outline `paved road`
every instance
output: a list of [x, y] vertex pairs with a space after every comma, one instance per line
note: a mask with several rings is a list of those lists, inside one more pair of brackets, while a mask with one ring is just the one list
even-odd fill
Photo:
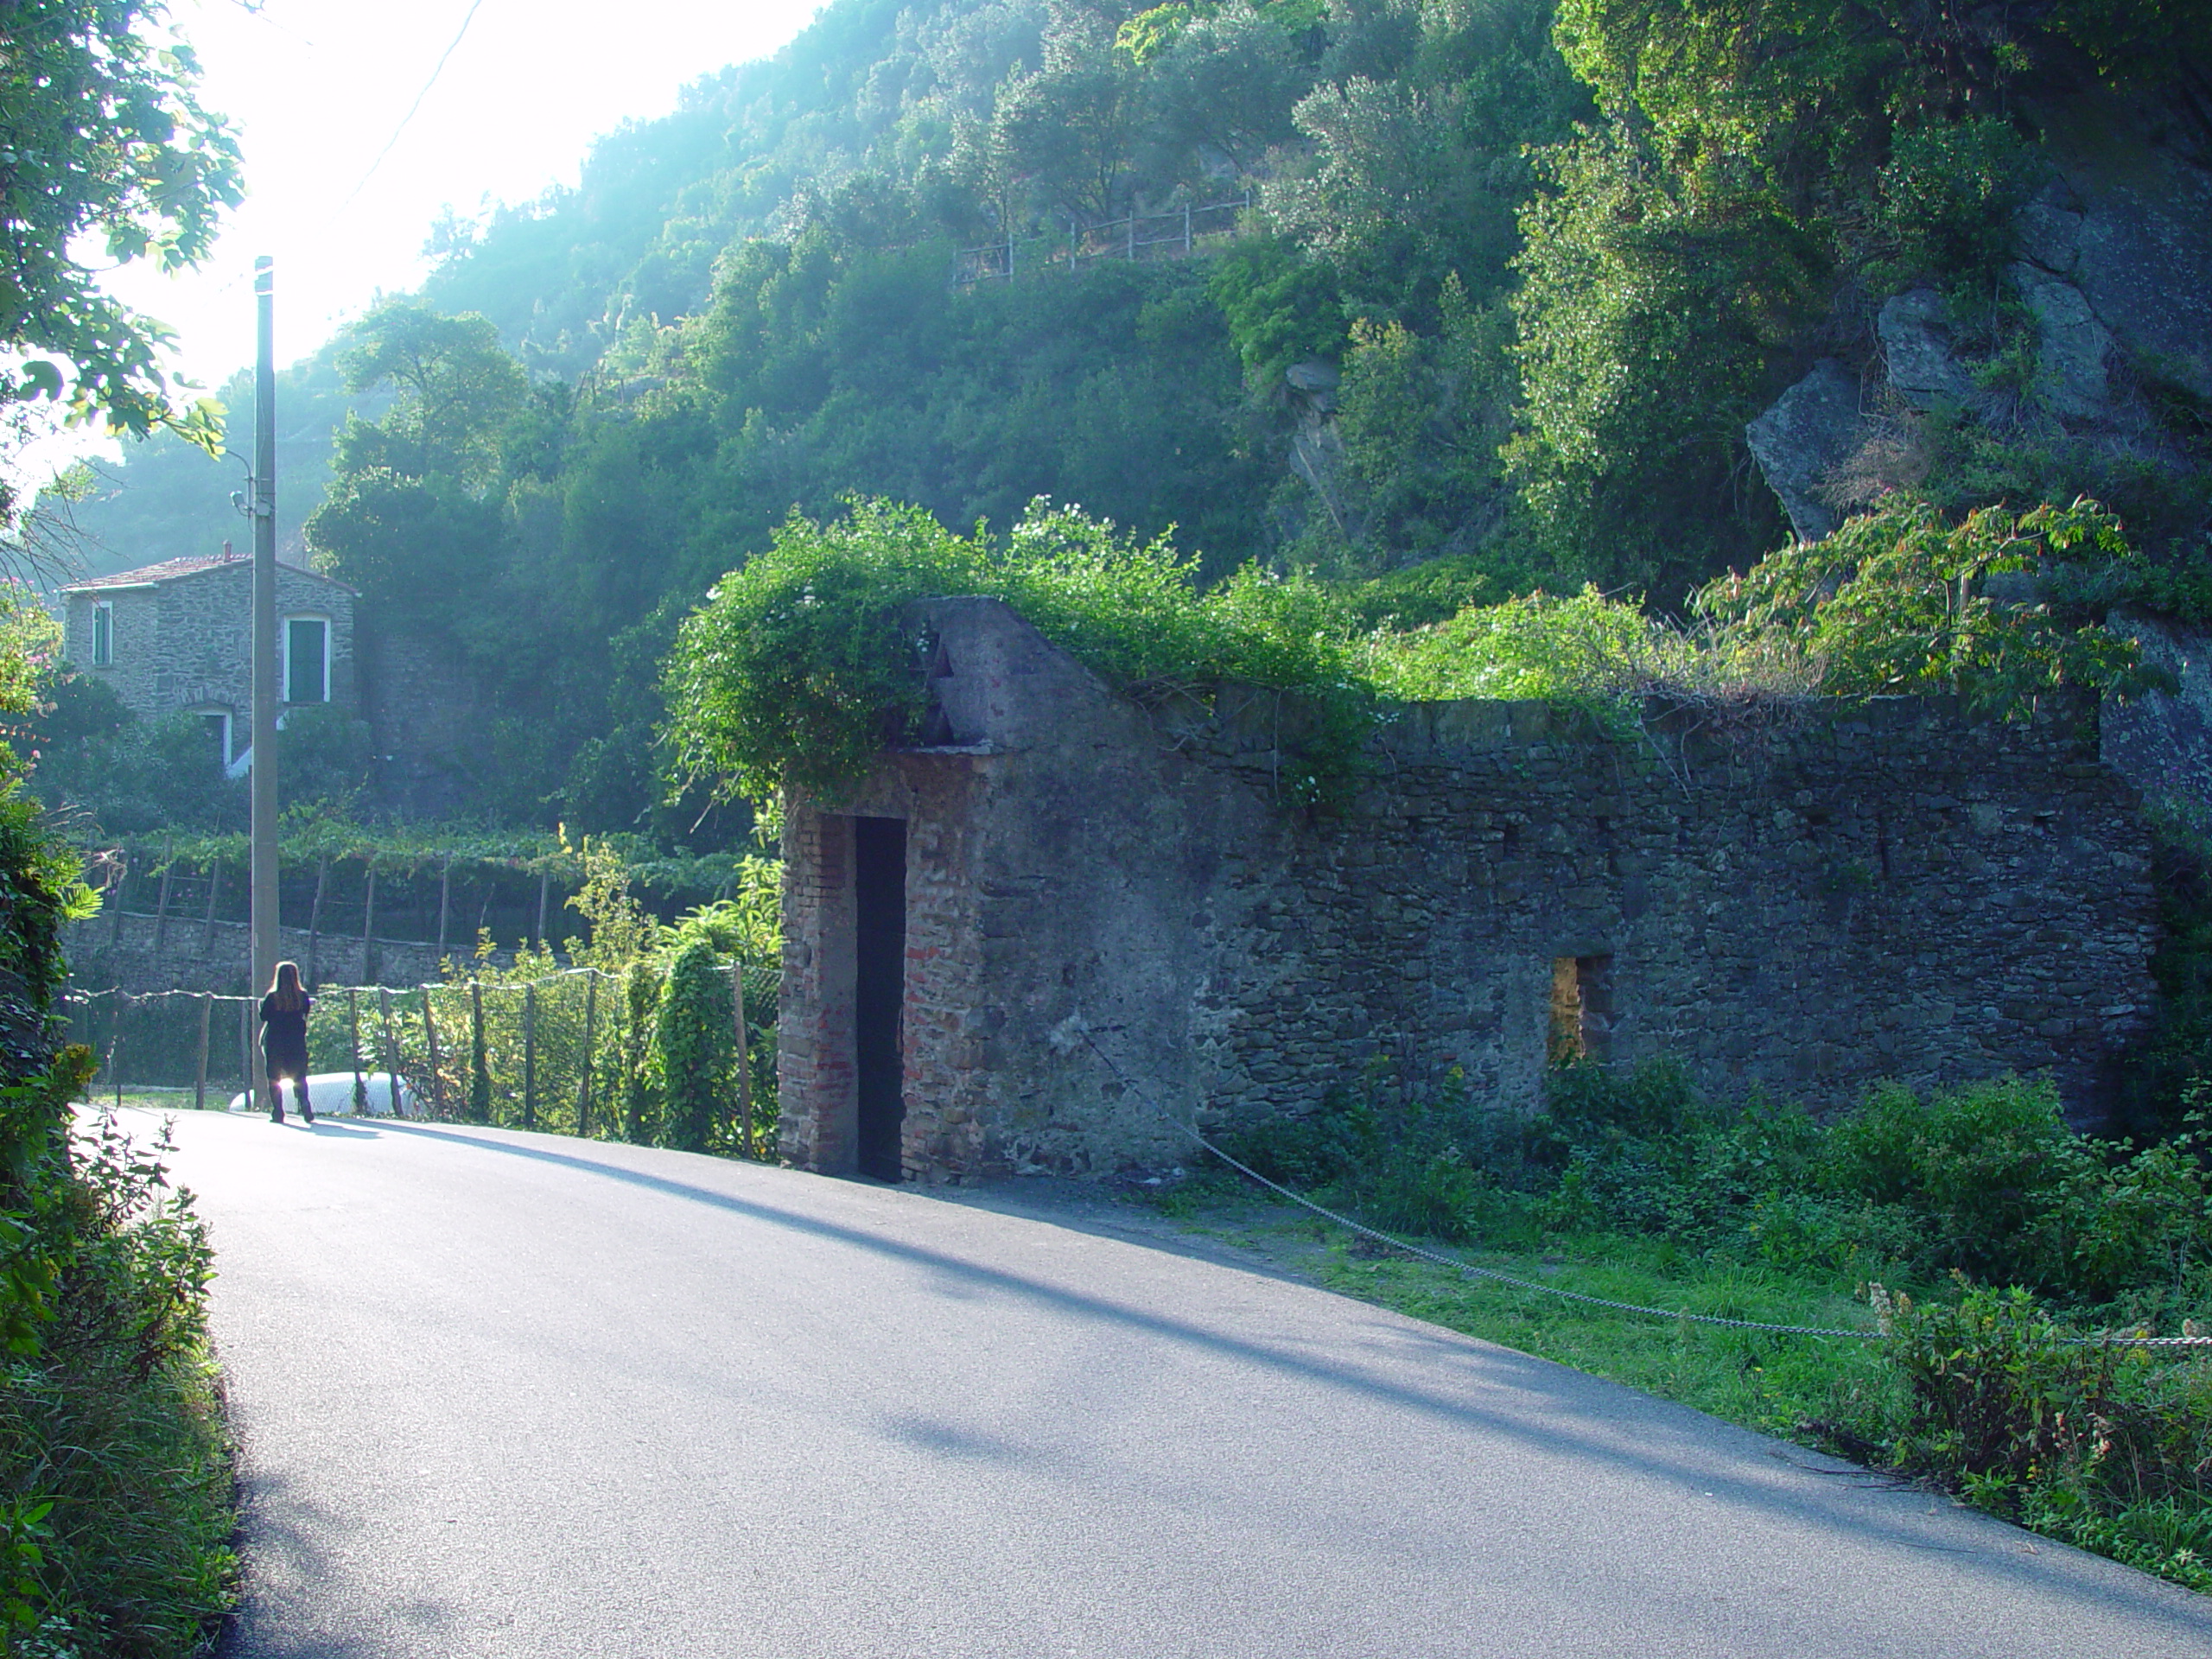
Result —
[[221, 1255], [213, 1317], [243, 1444], [249, 1599], [227, 1651], [245, 1659], [404, 1656], [440, 1659], [1721, 1659], [2212, 1656], [2212, 1603], [1679, 1408], [1308, 1287], [1094, 1232], [886, 1188], [646, 1150], [477, 1129], [182, 1115], [175, 1171], [200, 1194]]

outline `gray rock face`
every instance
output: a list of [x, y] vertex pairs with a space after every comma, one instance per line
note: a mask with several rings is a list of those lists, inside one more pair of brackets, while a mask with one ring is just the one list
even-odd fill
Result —
[[1911, 407], [1924, 410], [1941, 402], [1963, 404], [1971, 399], [1975, 390], [1970, 375], [1954, 356], [1942, 300], [1933, 289], [1920, 287], [1893, 296], [1882, 305], [1876, 327], [1884, 351], [1889, 385]]
[[2107, 361], [2113, 338], [2078, 288], [2031, 263], [2018, 262], [2007, 272], [2036, 321], [2037, 337], [2037, 371], [2033, 394], [2045, 410], [2063, 420], [2090, 419], [2104, 412], [2109, 405]]
[[2016, 214], [2015, 228], [2021, 257], [2056, 276], [2069, 277], [2075, 274], [2079, 261], [2082, 215], [2050, 201], [2038, 198]]
[[2106, 698], [2100, 723], [2101, 760], [2152, 799], [2178, 798], [2212, 810], [2212, 638], [2204, 630], [2123, 609], [2107, 618], [2108, 626], [2138, 642], [2145, 662], [2172, 674], [2177, 688], [2171, 693], [2153, 690], [2131, 701]]
[[1801, 541], [1818, 540], [1839, 528], [1840, 516], [1813, 493], [1822, 475], [1852, 452], [1861, 426], [1858, 382], [1834, 359], [1824, 359], [1745, 429], [1747, 444], [1769, 486], [1781, 499], [1796, 536]]
[[2023, 212], [2018, 223], [2023, 257], [2075, 284], [2114, 340], [2151, 374], [2212, 398], [2212, 169], [2158, 136], [2160, 126], [2177, 118], [2172, 111], [2107, 92], [2080, 99], [2051, 111], [2045, 138], [2064, 184]]

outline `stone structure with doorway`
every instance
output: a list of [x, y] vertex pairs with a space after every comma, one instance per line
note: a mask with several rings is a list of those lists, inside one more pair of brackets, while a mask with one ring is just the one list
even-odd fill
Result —
[[933, 698], [925, 747], [892, 753], [848, 799], [789, 803], [779, 1074], [785, 1152], [809, 1167], [926, 1180], [1178, 1163], [1189, 1148], [1154, 1110], [1216, 1125], [1305, 1111], [1378, 1070], [1417, 1090], [1464, 1086], [1514, 1109], [1534, 1109], [1547, 1062], [1565, 1048], [1623, 1062], [1667, 1055], [1723, 1097], [1752, 1090], [1834, 1108], [1879, 1077], [1929, 1084], [2012, 1072], [2053, 1077], [2072, 1113], [2094, 1116], [2111, 1054], [2149, 1026], [2158, 925], [2148, 842], [2134, 789], [2099, 761], [2094, 706], [2053, 707], [2024, 725], [1975, 723], [1942, 700], [1837, 701], [1714, 728], [1655, 709], [1632, 741], [1537, 703], [1471, 702], [1410, 706], [1373, 739], [1365, 787], [1342, 817], [1310, 816], [1278, 787], [1295, 710], [1271, 694], [1230, 692], [1183, 719], [1119, 698], [997, 601], [957, 598], [918, 607]]
[[[251, 635], [251, 559], [224, 553], [180, 558], [65, 586], [64, 656], [73, 667], [113, 690], [124, 706], [145, 720], [193, 713], [205, 718], [229, 766], [250, 748], [252, 692]], [[277, 569], [281, 696], [287, 708], [330, 705], [352, 712], [357, 708], [353, 645], [355, 593], [344, 582], [281, 563]]]

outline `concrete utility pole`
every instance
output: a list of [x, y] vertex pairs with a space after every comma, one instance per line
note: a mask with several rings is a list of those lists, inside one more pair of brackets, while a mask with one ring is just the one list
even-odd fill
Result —
[[[252, 481], [253, 559], [251, 593], [252, 683], [251, 793], [251, 992], [257, 996], [269, 984], [280, 952], [277, 843], [278, 811], [276, 741], [279, 691], [276, 549], [276, 448], [272, 260], [263, 255], [255, 261], [257, 346], [255, 454]], [[257, 1087], [264, 1082], [257, 1044], [251, 1057]]]

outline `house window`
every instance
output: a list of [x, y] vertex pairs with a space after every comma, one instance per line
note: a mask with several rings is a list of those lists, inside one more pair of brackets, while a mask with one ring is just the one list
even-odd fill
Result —
[[315, 703], [329, 702], [329, 622], [324, 618], [296, 617], [285, 620], [283, 701], [287, 703]]
[[112, 604], [109, 601], [93, 601], [92, 613], [92, 660], [93, 666], [111, 666], [113, 659], [113, 622]]

